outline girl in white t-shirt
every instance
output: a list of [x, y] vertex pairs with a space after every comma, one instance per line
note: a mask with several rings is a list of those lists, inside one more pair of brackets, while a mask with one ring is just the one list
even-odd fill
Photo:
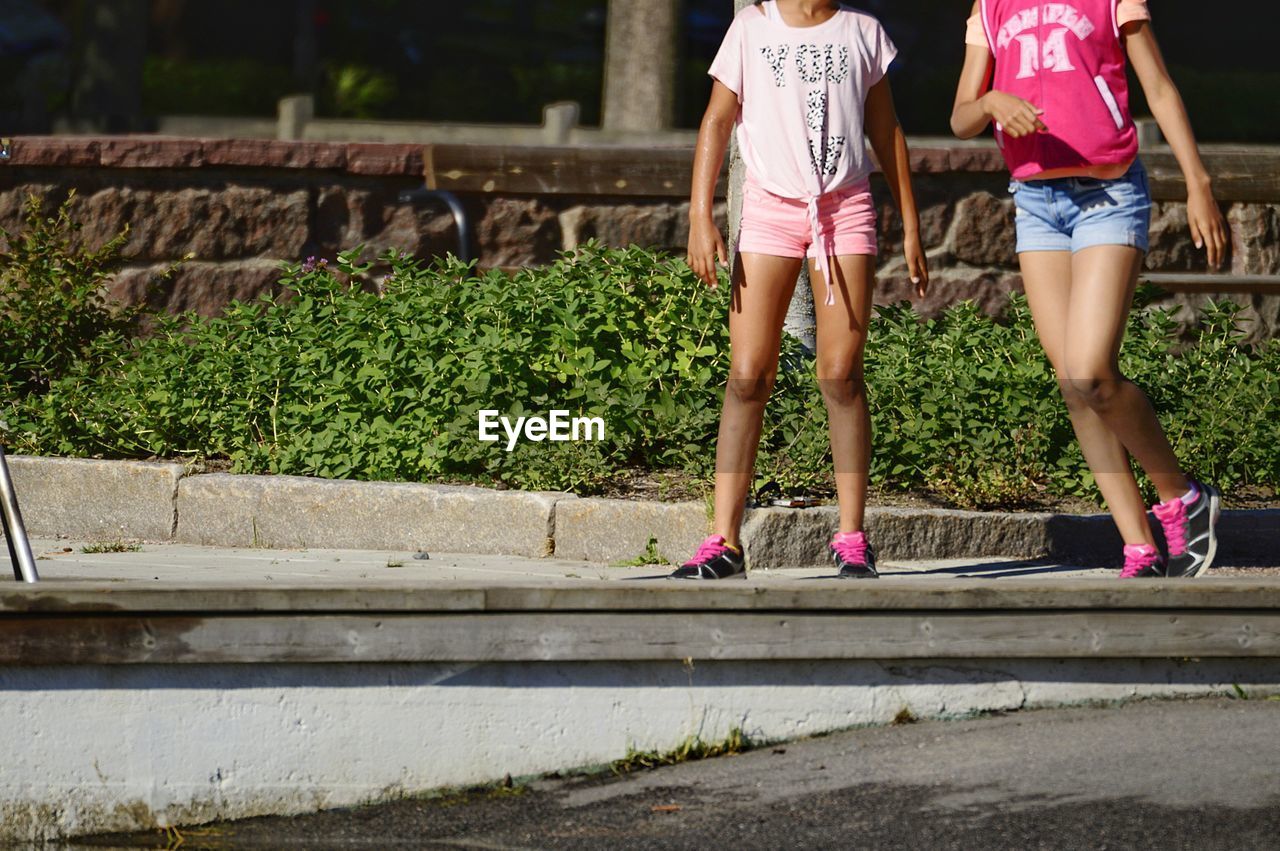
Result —
[[885, 74], [897, 51], [878, 21], [868, 14], [830, 0], [764, 0], [737, 14], [711, 67], [713, 90], [699, 133], [693, 171], [688, 264], [706, 284], [716, 286], [718, 265], [726, 264], [726, 245], [712, 218], [713, 191], [734, 126], [747, 172], [729, 319], [731, 360], [717, 448], [714, 530], [691, 560], [673, 572], [672, 578], [715, 579], [744, 575], [745, 561], [739, 533], [762, 426], [763, 411], [777, 373], [782, 325], [803, 262], [809, 257], [817, 307], [817, 373], [828, 411], [840, 517], [831, 548], [840, 577], [876, 577], [875, 558], [863, 532], [870, 452], [870, 422], [863, 377], [863, 354], [871, 311], [876, 249], [876, 217], [867, 179], [872, 169], [863, 136], [868, 137], [903, 217], [905, 268], [923, 297], [929, 280], [909, 171], [908, 153]]

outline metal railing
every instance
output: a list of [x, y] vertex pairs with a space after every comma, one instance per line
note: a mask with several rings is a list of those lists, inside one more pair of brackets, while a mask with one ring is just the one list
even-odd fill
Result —
[[422, 188], [414, 190], [407, 190], [400, 193], [398, 200], [402, 203], [415, 205], [432, 201], [441, 201], [448, 207], [453, 217], [457, 233], [458, 245], [457, 258], [465, 263], [470, 261], [469, 248], [471, 241], [471, 228], [467, 212], [456, 195], [446, 190]]
[[3, 522], [3, 531], [8, 548], [16, 580], [28, 583], [37, 583], [39, 579], [29, 540], [26, 533], [4, 450], [0, 446], [0, 518]]

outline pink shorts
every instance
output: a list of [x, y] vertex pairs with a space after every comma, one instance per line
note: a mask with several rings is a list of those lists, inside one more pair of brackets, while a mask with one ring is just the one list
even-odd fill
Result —
[[[809, 203], [805, 200], [776, 196], [748, 180], [744, 186], [744, 199], [737, 251], [795, 258], [805, 257], [818, 258], [825, 249], [827, 257], [877, 254], [877, 218], [869, 183], [865, 181], [825, 194], [817, 202], [817, 228], [811, 220]], [[823, 244], [815, 244], [815, 229]]]

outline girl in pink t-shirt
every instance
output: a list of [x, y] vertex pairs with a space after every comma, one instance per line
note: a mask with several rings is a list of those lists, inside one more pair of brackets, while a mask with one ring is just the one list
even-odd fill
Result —
[[861, 366], [871, 309], [877, 222], [867, 180], [872, 168], [863, 136], [869, 139], [903, 216], [906, 269], [922, 297], [929, 280], [910, 179], [907, 150], [885, 74], [897, 51], [874, 17], [830, 0], [764, 0], [737, 14], [711, 67], [713, 90], [700, 130], [693, 169], [688, 264], [704, 282], [716, 287], [718, 265], [726, 263], [726, 245], [711, 216], [714, 190], [729, 137], [734, 127], [747, 172], [729, 318], [731, 359], [717, 448], [714, 530], [691, 560], [672, 573], [673, 578], [718, 579], [745, 574], [745, 557], [738, 536], [755, 461], [765, 404], [776, 377], [783, 321], [803, 262], [809, 257], [817, 307], [817, 374], [827, 407], [840, 513], [839, 528], [830, 548], [841, 577], [876, 577], [874, 555], [862, 531], [870, 453], [870, 424]]
[[[1019, 258], [1026, 294], [1040, 339], [1056, 373], [1082, 450], [1123, 538], [1125, 564], [1120, 577], [1198, 576], [1214, 559], [1220, 496], [1213, 487], [1186, 478], [1145, 394], [1119, 372], [1118, 356], [1148, 238], [1151, 199], [1128, 106], [1126, 63], [1132, 66], [1186, 179], [1188, 223], [1197, 248], [1205, 247], [1211, 265], [1221, 263], [1227, 236], [1178, 91], [1170, 79], [1150, 27], [1146, 0], [1071, 0], [1046, 4], [1031, 0], [978, 0], [972, 7], [966, 54], [951, 120], [953, 131], [962, 138], [974, 137], [993, 122], [996, 139], [1011, 171]], [[1152, 510], [1164, 528], [1168, 557], [1158, 552], [1130, 464], [1130, 455], [1142, 466], [1162, 500]]]

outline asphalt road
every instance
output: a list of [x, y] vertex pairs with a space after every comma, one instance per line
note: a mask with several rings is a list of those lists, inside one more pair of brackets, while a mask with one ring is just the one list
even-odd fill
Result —
[[[634, 773], [544, 779], [514, 790], [483, 791], [289, 819], [262, 819], [181, 831], [182, 849], [245, 848], [710, 849], [838, 848], [1021, 849], [1053, 848], [1272, 849], [1280, 848], [1280, 701], [1225, 699], [1136, 703], [1115, 707], [1032, 711], [960, 721], [926, 722], [857, 730], [723, 758]], [[175, 847], [175, 836], [152, 835], [98, 840], [98, 847]]]

